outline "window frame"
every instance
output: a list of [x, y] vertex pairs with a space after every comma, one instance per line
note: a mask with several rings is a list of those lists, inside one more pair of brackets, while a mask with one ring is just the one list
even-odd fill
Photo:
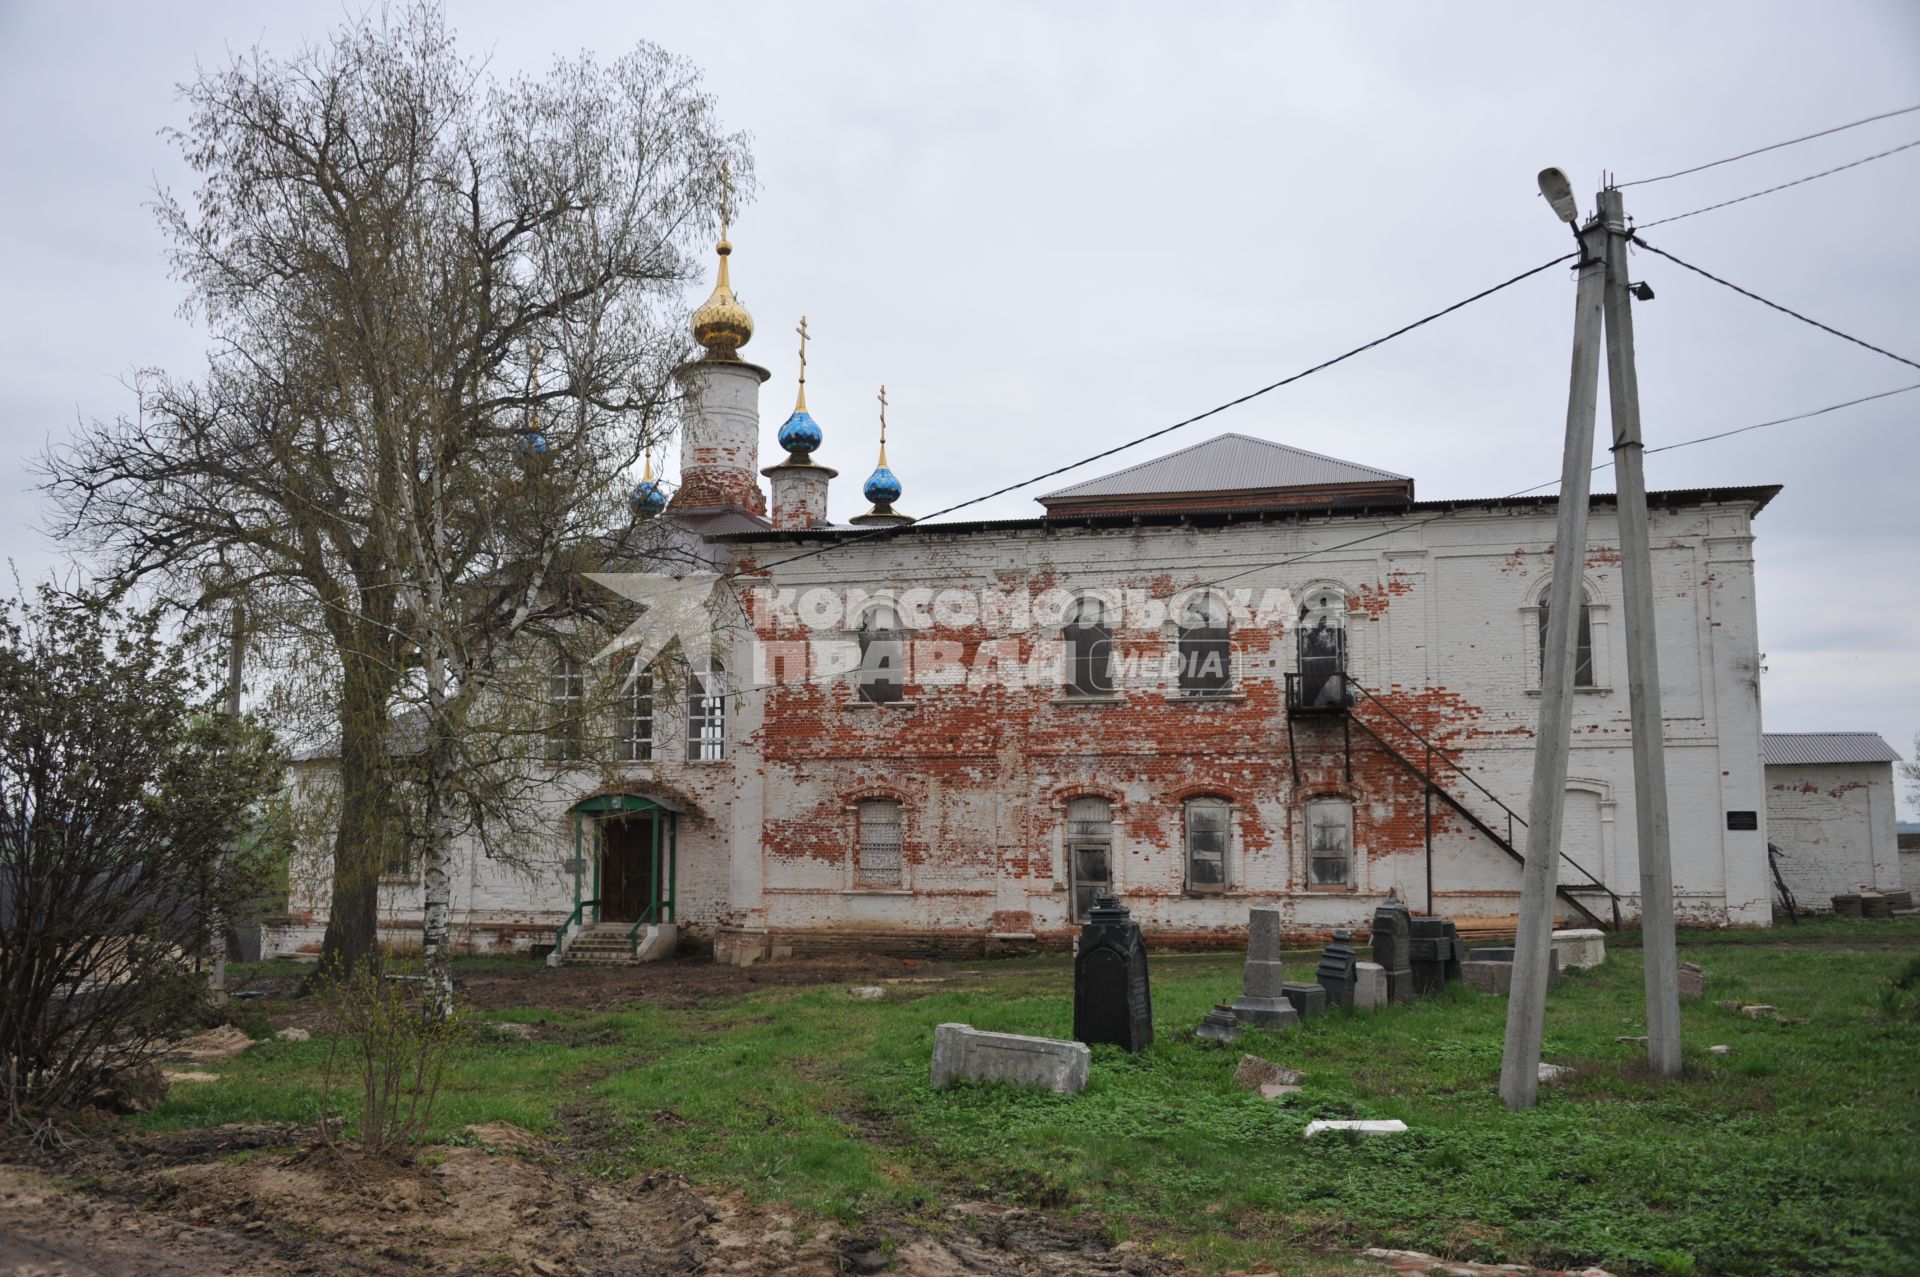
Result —
[[[642, 667], [636, 656], [625, 663], [621, 675], [623, 680], [619, 703], [619, 729], [616, 742], [616, 753], [619, 761], [627, 763], [649, 762], [653, 760], [658, 730], [658, 708], [655, 697], [655, 671], [651, 663]], [[635, 729], [640, 722], [645, 724], [644, 735]]]
[[[1233, 695], [1236, 685], [1233, 667], [1231, 612], [1226, 603], [1209, 590], [1191, 596], [1182, 605], [1175, 626], [1176, 653], [1178, 658], [1177, 686], [1181, 695], [1199, 698]], [[1189, 659], [1190, 649], [1197, 653], [1214, 649], [1221, 654], [1221, 670], [1217, 681], [1200, 679], [1196, 671], [1199, 661]], [[1207, 614], [1198, 625], [1192, 622], [1196, 608], [1206, 609]]]
[[[1599, 680], [1594, 628], [1594, 604], [1582, 586], [1576, 641], [1575, 665], [1573, 686], [1577, 689], [1593, 689], [1603, 686]], [[1544, 670], [1550, 609], [1548, 590], [1543, 590], [1535, 605], [1535, 658], [1533, 674], [1537, 686], [1544, 686]]]
[[[1303, 705], [1310, 708], [1327, 708], [1327, 689], [1333, 689], [1334, 703], [1345, 704], [1352, 700], [1346, 686], [1351, 662], [1351, 630], [1349, 625], [1352, 597], [1341, 585], [1322, 584], [1313, 587], [1304, 595], [1296, 617], [1294, 651], [1295, 670], [1301, 685], [1299, 694]], [[1323, 622], [1334, 637], [1332, 653], [1309, 653], [1306, 648], [1309, 636], [1319, 631], [1319, 624], [1309, 625], [1310, 618]], [[1310, 694], [1305, 681], [1310, 672], [1309, 660], [1328, 660], [1333, 664], [1329, 674]]]
[[[1309, 797], [1303, 805], [1302, 817], [1304, 864], [1304, 884], [1309, 891], [1336, 892], [1350, 892], [1358, 889], [1357, 858], [1355, 844], [1357, 806], [1351, 797], [1341, 794], [1322, 794]], [[1342, 881], [1321, 881], [1316, 877], [1315, 862], [1336, 859], [1322, 853], [1316, 846], [1317, 829], [1336, 826], [1323, 825], [1315, 820], [1318, 813], [1337, 809], [1344, 818], [1336, 824], [1344, 836], [1344, 854], [1337, 858], [1344, 867]]]
[[1065, 648], [1065, 696], [1072, 699], [1101, 700], [1113, 698], [1117, 693], [1113, 654], [1113, 636], [1105, 601], [1094, 595], [1084, 595], [1074, 600], [1060, 632]]
[[[901, 799], [883, 795], [873, 795], [857, 799], [854, 804], [853, 886], [855, 890], [893, 892], [906, 890], [905, 835], [905, 804]], [[869, 836], [870, 828], [883, 833], [887, 822], [869, 819], [883, 811], [890, 814], [893, 838], [891, 844]], [[890, 850], [892, 861], [890, 871], [883, 865], [876, 867], [870, 860], [870, 848], [875, 849], [883, 861]]]
[[[1198, 794], [1183, 799], [1180, 808], [1182, 860], [1184, 889], [1189, 894], [1222, 894], [1229, 890], [1231, 883], [1234, 821], [1235, 807], [1231, 799], [1216, 794]], [[1204, 882], [1197, 879], [1194, 872], [1196, 858], [1194, 816], [1203, 810], [1219, 813], [1220, 827], [1217, 832], [1220, 842], [1217, 852], [1219, 875], [1217, 882]]]
[[684, 700], [687, 724], [686, 741], [687, 761], [701, 763], [726, 761], [726, 723], [727, 713], [724, 665], [718, 657], [709, 657], [701, 670], [688, 666], [686, 694]]
[[[906, 701], [907, 630], [897, 605], [887, 599], [872, 603], [864, 609], [853, 631], [861, 660], [854, 671], [856, 701], [876, 705], [897, 705]], [[894, 681], [876, 678], [870, 667], [869, 654], [877, 650], [883, 653], [890, 649], [894, 654], [892, 673]], [[877, 626], [874, 621], [883, 614], [892, 620], [892, 626]]]
[[586, 671], [583, 663], [561, 652], [549, 662], [547, 673], [547, 722], [544, 733], [544, 756], [546, 762], [558, 764], [578, 762], [585, 758], [585, 735]]

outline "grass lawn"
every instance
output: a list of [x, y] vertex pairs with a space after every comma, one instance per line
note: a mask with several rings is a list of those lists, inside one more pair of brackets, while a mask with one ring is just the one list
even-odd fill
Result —
[[[842, 985], [772, 990], [693, 1010], [634, 1005], [605, 1013], [519, 1009], [487, 1017], [546, 1022], [535, 1041], [483, 1033], [455, 1059], [435, 1122], [443, 1139], [467, 1123], [500, 1120], [567, 1137], [606, 1176], [662, 1166], [846, 1220], [975, 1196], [1097, 1216], [1110, 1229], [1213, 1270], [1270, 1258], [1286, 1270], [1321, 1271], [1318, 1256], [1379, 1244], [1466, 1258], [1678, 1274], [1920, 1273], [1920, 989], [1898, 994], [1889, 981], [1920, 957], [1920, 926], [1824, 921], [1768, 934], [1682, 933], [1682, 954], [1707, 968], [1708, 998], [1684, 1008], [1687, 1076], [1672, 1082], [1647, 1077], [1640, 1048], [1616, 1040], [1642, 1031], [1639, 949], [1615, 944], [1604, 968], [1567, 977], [1550, 998], [1545, 1059], [1577, 1069], [1528, 1113], [1508, 1114], [1495, 1093], [1506, 1002], [1463, 990], [1368, 1016], [1332, 1015], [1284, 1035], [1248, 1034], [1240, 1047], [1306, 1073], [1304, 1093], [1270, 1104], [1229, 1084], [1238, 1051], [1196, 1049], [1184, 1036], [1210, 1004], [1238, 993], [1238, 955], [1163, 955], [1152, 963], [1157, 1044], [1139, 1057], [1097, 1047], [1090, 1087], [1075, 1098], [971, 1084], [936, 1092], [926, 1083], [933, 1026], [944, 1021], [1066, 1038], [1071, 1032], [1070, 964], [1064, 958], [982, 963], [980, 978], [891, 986], [885, 1001], [850, 1000]], [[183, 1088], [143, 1121], [160, 1128], [316, 1117], [325, 1041], [269, 1042], [222, 1066], [223, 1081]], [[1312, 1117], [1401, 1117], [1412, 1133], [1373, 1141], [1300, 1138]], [[1747, 1018], [1720, 1000], [1772, 1003], [1789, 1022]]]

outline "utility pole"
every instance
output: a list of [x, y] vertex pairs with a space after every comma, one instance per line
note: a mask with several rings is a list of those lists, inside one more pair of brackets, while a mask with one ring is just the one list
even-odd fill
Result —
[[[1564, 811], [1579, 620], [1597, 398], [1608, 235], [1603, 219], [1596, 217], [1577, 233], [1581, 247], [1577, 279], [1574, 339], [1547, 629], [1543, 640], [1541, 697], [1528, 816], [1528, 831], [1500, 1085], [1501, 1096], [1511, 1110], [1531, 1107], [1536, 1100], [1546, 998], [1552, 951], [1553, 913]], [[1540, 187], [1562, 219], [1572, 225], [1579, 213], [1565, 176], [1551, 168], [1540, 175]]]
[[1654, 598], [1627, 253], [1628, 233], [1620, 190], [1610, 187], [1599, 194], [1600, 217], [1607, 234], [1605, 320], [1619, 534], [1624, 595], [1649, 1060], [1656, 1074], [1675, 1077], [1681, 1068], [1681, 1041], [1668, 801], [1664, 760], [1664, 737], [1654, 613]]

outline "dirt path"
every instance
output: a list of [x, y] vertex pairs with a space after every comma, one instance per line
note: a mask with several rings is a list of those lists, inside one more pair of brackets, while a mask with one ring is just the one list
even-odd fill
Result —
[[556, 1150], [528, 1132], [498, 1124], [472, 1129], [481, 1146], [439, 1148], [413, 1163], [368, 1159], [311, 1146], [287, 1151], [294, 1127], [233, 1127], [103, 1141], [54, 1160], [87, 1179], [86, 1192], [57, 1189], [42, 1169], [0, 1165], [0, 1277], [239, 1274], [520, 1275], [524, 1277], [821, 1277], [885, 1271], [908, 1277], [963, 1277], [984, 1273], [1037, 1277], [1179, 1277], [1190, 1270], [1124, 1244], [1115, 1248], [1094, 1228], [1037, 1212], [964, 1202], [934, 1218], [871, 1220], [857, 1228], [804, 1223], [777, 1205], [753, 1204], [738, 1194], [698, 1188], [674, 1173], [651, 1173], [619, 1184], [574, 1174]]

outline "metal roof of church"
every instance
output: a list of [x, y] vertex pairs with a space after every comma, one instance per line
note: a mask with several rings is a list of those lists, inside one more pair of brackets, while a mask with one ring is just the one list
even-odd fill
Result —
[[1173, 453], [1040, 496], [1041, 503], [1101, 497], [1223, 492], [1298, 487], [1319, 487], [1412, 480], [1405, 476], [1239, 433], [1226, 433]]
[[1821, 733], [1764, 733], [1763, 738], [1764, 761], [1766, 765], [1806, 765], [1897, 762], [1902, 757], [1874, 732], [1825, 732]]

